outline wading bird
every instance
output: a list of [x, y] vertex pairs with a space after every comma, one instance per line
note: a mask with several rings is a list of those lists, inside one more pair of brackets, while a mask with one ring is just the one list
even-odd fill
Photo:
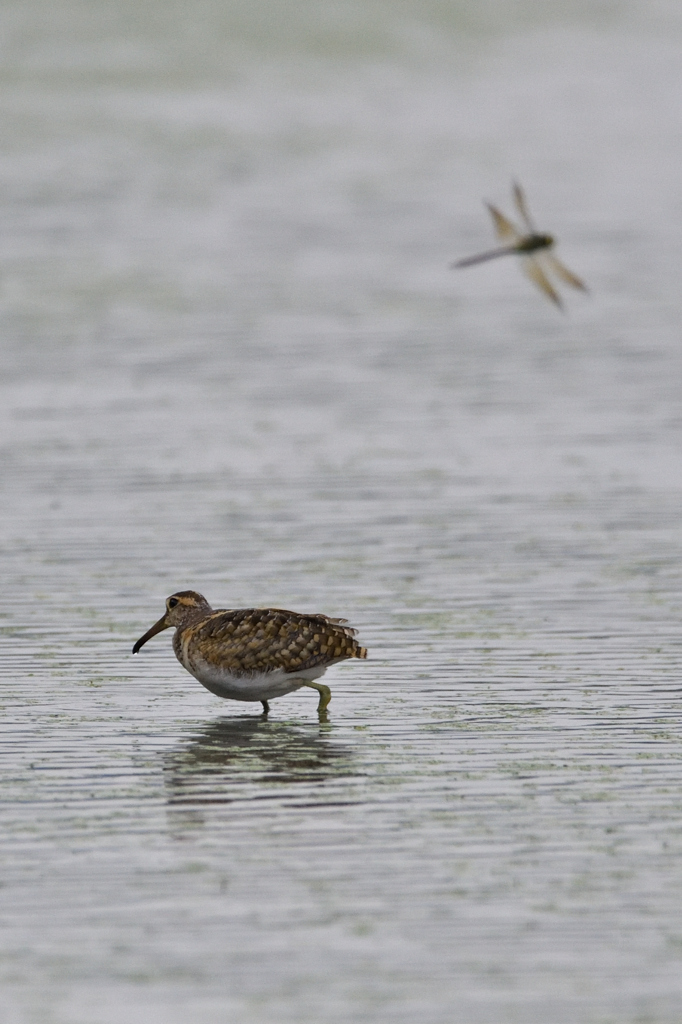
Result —
[[331, 699], [330, 687], [315, 681], [332, 665], [350, 658], [367, 658], [367, 650], [354, 639], [356, 631], [344, 624], [348, 620], [328, 617], [321, 614], [302, 614], [280, 609], [265, 608], [233, 610], [213, 610], [204, 597], [195, 591], [177, 592], [167, 599], [165, 613], [133, 646], [133, 655], [151, 638], [167, 628], [174, 627], [173, 650], [180, 663], [211, 692], [223, 698], [262, 703], [265, 714], [269, 711], [268, 701], [306, 686], [314, 688], [320, 694], [318, 713], [324, 713]]

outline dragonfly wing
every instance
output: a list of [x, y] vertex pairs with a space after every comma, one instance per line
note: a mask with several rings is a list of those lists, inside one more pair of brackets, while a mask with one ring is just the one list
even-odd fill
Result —
[[513, 194], [515, 205], [523, 222], [531, 234], [537, 234], [536, 230], [529, 213], [524, 193], [520, 185], [516, 181], [513, 184]]
[[550, 282], [539, 261], [536, 257], [533, 256], [523, 257], [523, 269], [532, 282], [536, 284], [559, 309], [564, 309], [561, 300], [557, 292]]
[[555, 274], [566, 283], [577, 289], [587, 292], [588, 289], [584, 282], [575, 275], [567, 268], [551, 253], [544, 253], [545, 260]]
[[487, 206], [493, 219], [496, 235], [500, 240], [509, 244], [518, 244], [522, 237], [514, 225], [495, 207], [487, 202]]

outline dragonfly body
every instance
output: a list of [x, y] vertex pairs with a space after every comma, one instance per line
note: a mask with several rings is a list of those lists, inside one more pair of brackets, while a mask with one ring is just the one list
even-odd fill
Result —
[[554, 240], [553, 236], [544, 234], [538, 234], [532, 233], [522, 238], [516, 246], [516, 251], [520, 253], [531, 253], [539, 250], [552, 248], [554, 244]]
[[506, 244], [490, 251], [455, 262], [452, 267], [464, 268], [506, 255], [517, 255], [523, 257], [523, 268], [532, 281], [561, 309], [562, 305], [560, 297], [550, 279], [552, 274], [576, 289], [587, 291], [585, 284], [561, 263], [551, 251], [555, 244], [554, 236], [537, 231], [530, 217], [522, 188], [515, 183], [513, 189], [514, 200], [517, 210], [526, 229], [525, 233], [521, 231], [496, 208], [491, 204], [486, 204], [493, 220], [498, 239]]
[[530, 254], [539, 250], [551, 248], [554, 244], [554, 240], [551, 235], [532, 234], [522, 237], [518, 243], [501, 247], [458, 261], [452, 265], [460, 268], [470, 266], [506, 255]]

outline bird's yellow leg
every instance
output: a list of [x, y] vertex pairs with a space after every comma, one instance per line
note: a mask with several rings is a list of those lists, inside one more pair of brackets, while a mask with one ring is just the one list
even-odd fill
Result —
[[320, 698], [317, 710], [320, 714], [325, 711], [331, 700], [331, 691], [327, 685], [315, 682], [306, 682], [305, 685], [318, 691], [320, 695]]

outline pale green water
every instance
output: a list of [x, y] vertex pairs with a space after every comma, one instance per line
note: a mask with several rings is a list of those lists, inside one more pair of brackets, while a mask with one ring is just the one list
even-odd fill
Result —
[[[682, 452], [680, 14], [671, 4], [442, 4], [107, 4], [101, 2], [4, 5], [0, 161], [0, 550], [2, 554], [0, 905], [0, 1024], [349, 1024], [675, 1024], [682, 1020], [682, 740], [680, 664]], [[133, 658], [131, 644], [159, 616], [167, 593], [196, 587], [217, 607], [270, 604], [349, 617], [371, 658], [332, 669], [330, 723], [318, 724], [312, 690], [275, 701], [268, 722], [253, 708], [214, 699], [175, 663], [166, 633]], [[508, 210], [511, 176], [523, 181], [539, 226], [559, 236], [561, 257], [590, 284], [592, 296], [567, 295], [568, 316], [555, 311], [509, 262], [452, 273], [448, 262], [491, 244], [484, 198]]]

